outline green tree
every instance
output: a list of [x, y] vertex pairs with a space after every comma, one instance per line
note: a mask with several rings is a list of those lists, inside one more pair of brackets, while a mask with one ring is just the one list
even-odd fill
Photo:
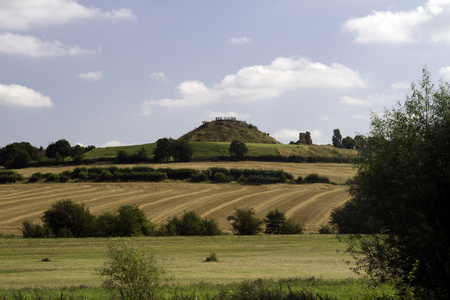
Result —
[[365, 147], [365, 139], [363, 135], [357, 135], [354, 137], [355, 147], [355, 148], [359, 150], [363, 150]]
[[37, 148], [33, 147], [30, 143], [26, 142], [21, 142], [19, 143], [14, 143], [10, 144], [0, 149], [0, 164], [8, 168], [22, 168], [27, 166], [33, 161], [38, 161], [38, 154]]
[[118, 228], [119, 236], [130, 236], [128, 237], [137, 236], [148, 236], [152, 234], [155, 228], [155, 227], [146, 216], [144, 212], [136, 206], [130, 205], [124, 205], [119, 208], [117, 213], [118, 217]]
[[193, 149], [191, 145], [186, 141], [181, 141], [175, 140], [171, 138], [162, 138], [157, 141], [155, 149], [153, 153], [154, 155], [153, 160], [156, 162], [166, 162], [171, 160], [185, 162], [190, 161], [193, 154]]
[[164, 275], [164, 270], [159, 266], [157, 261], [152, 254], [140, 252], [134, 248], [125, 244], [118, 245], [109, 245], [108, 258], [103, 267], [97, 269], [97, 274], [101, 277], [105, 278], [103, 285], [110, 290], [119, 292], [121, 299], [156, 299], [156, 293], [157, 293]]
[[342, 148], [342, 136], [339, 129], [334, 129], [333, 132], [332, 141], [332, 145], [335, 147]]
[[266, 216], [263, 220], [266, 225], [265, 234], [299, 234], [303, 232], [302, 225], [290, 219], [287, 219], [284, 213], [279, 211], [278, 208], [274, 210], [270, 210]]
[[85, 148], [79, 145], [74, 145], [76, 146], [72, 147], [71, 154], [72, 157], [75, 162], [80, 163], [83, 161], [85, 153]]
[[432, 83], [428, 71], [424, 68], [422, 78], [418, 85], [411, 84], [412, 94], [407, 97], [403, 105], [399, 103], [395, 109], [385, 111], [383, 116], [372, 115], [371, 130], [365, 148], [362, 152], [358, 171], [350, 187], [351, 201], [333, 213], [333, 224], [340, 233], [350, 225], [353, 231], [358, 225], [348, 220], [356, 215], [361, 222], [360, 227], [374, 235], [352, 235], [348, 250], [359, 257], [357, 261], [357, 270], [366, 269], [370, 275], [382, 278], [398, 278], [414, 287], [422, 287], [434, 292], [436, 298], [448, 299], [450, 276], [450, 148], [450, 85], [442, 82], [436, 90]]
[[262, 231], [262, 225], [264, 221], [255, 217], [254, 218], [255, 213], [253, 208], [249, 208], [241, 209], [235, 208], [235, 214], [226, 218], [230, 223], [233, 233], [237, 235], [255, 235]]
[[56, 158], [58, 154], [64, 159], [66, 157], [71, 156], [72, 148], [70, 144], [67, 140], [63, 139], [61, 139], [56, 142], [52, 143], [49, 144], [46, 150], [46, 156], [49, 158]]
[[355, 145], [355, 143], [354, 139], [349, 136], [346, 137], [342, 139], [342, 144], [343, 148], [348, 149], [354, 149]]
[[230, 155], [236, 159], [236, 160], [240, 160], [247, 154], [248, 150], [248, 149], [245, 143], [238, 140], [233, 140], [230, 145], [229, 150]]
[[88, 208], [87, 208], [82, 204], [78, 204], [69, 199], [64, 199], [54, 203], [49, 210], [45, 211], [42, 220], [46, 226], [52, 230], [56, 237], [74, 237], [78, 238], [91, 236], [94, 225], [95, 216], [90, 213]]

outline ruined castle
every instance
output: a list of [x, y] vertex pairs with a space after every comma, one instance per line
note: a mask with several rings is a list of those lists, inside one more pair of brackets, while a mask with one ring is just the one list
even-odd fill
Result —
[[312, 145], [311, 133], [308, 131], [305, 132], [307, 133], [300, 133], [299, 136], [299, 140], [294, 144], [303, 144]]

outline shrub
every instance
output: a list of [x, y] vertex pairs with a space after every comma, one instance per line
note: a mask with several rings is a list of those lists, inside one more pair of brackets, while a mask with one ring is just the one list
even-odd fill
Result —
[[11, 171], [7, 170], [9, 171], [0, 171], [0, 184], [13, 183], [14, 183], [17, 181], [21, 180], [21, 175], [15, 172], [16, 171]]
[[113, 214], [109, 212], [105, 212], [96, 218], [95, 223], [95, 231], [94, 235], [100, 237], [112, 237], [119, 236], [120, 232], [119, 228], [120, 224], [120, 220], [118, 216]]
[[255, 213], [253, 208], [249, 208], [241, 209], [235, 208], [235, 214], [226, 218], [230, 223], [233, 233], [237, 235], [254, 235], [262, 231], [261, 225], [265, 222], [264, 221], [254, 217]]
[[87, 237], [92, 235], [91, 233], [94, 226], [94, 218], [95, 218], [83, 204], [78, 204], [69, 199], [67, 199], [55, 202], [50, 209], [44, 212], [44, 216], [42, 218], [44, 225], [51, 229], [56, 236], [57, 237]]
[[319, 234], [331, 234], [333, 233], [331, 227], [327, 224], [323, 224], [325, 225], [320, 225]]
[[41, 172], [35, 172], [37, 173], [33, 173], [31, 177], [30, 177], [28, 181], [29, 183], [33, 183], [37, 182], [45, 177], [44, 176]]
[[122, 299], [156, 299], [156, 294], [160, 286], [161, 280], [163, 279], [164, 271], [158, 264], [156, 260], [152, 254], [139, 252], [134, 248], [123, 244], [118, 246], [110, 244], [108, 254], [109, 260], [105, 262], [104, 266], [97, 270], [97, 274], [105, 279], [103, 285], [111, 291], [118, 291]]
[[47, 238], [51, 236], [49, 229], [45, 227], [42, 225], [33, 223], [27, 220], [23, 222], [21, 227], [20, 230], [24, 238]]
[[199, 183], [200, 182], [204, 182], [208, 181], [208, 176], [205, 172], [201, 172], [191, 177], [190, 181], [193, 182]]
[[212, 252], [214, 253], [210, 253], [210, 255], [203, 261], [206, 262], [217, 262], [218, 260], [217, 255], [216, 257], [216, 253]]
[[303, 231], [302, 225], [296, 222], [291, 219], [287, 219], [284, 214], [285, 213], [279, 212], [277, 208], [276, 210], [271, 210], [266, 216], [264, 220], [266, 224], [266, 228], [264, 233], [269, 234], [301, 234]]
[[48, 182], [55, 182], [59, 180], [59, 175], [54, 173], [47, 173], [43, 176], [45, 177], [45, 181]]
[[307, 183], [330, 183], [330, 182], [329, 178], [322, 176], [317, 175], [319, 174], [313, 173], [308, 175], [307, 175], [304, 180]]
[[117, 228], [119, 236], [130, 236], [128, 237], [137, 236], [147, 236], [151, 235], [154, 231], [155, 227], [146, 216], [144, 212], [136, 206], [128, 205], [124, 205], [119, 208], [118, 213], [118, 228]]
[[197, 215], [195, 211], [189, 211], [185, 212], [181, 218], [175, 216], [168, 220], [167, 224], [161, 225], [156, 235], [171, 236], [204, 236], [221, 235], [222, 233], [217, 223], [215, 220], [206, 218], [204, 219]]
[[214, 174], [214, 181], [218, 183], [225, 183], [230, 181], [228, 177], [223, 173], [222, 172], [218, 172]]

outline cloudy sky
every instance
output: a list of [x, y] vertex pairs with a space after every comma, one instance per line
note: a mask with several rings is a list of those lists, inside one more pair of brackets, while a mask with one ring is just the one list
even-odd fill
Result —
[[218, 116], [232, 116], [252, 124], [283, 143], [297, 140], [299, 131], [310, 131], [315, 144], [330, 144], [333, 128], [339, 128], [343, 137], [368, 132], [371, 111], [376, 113], [405, 99], [411, 83], [420, 80], [422, 68], [426, 66], [431, 73], [433, 81], [450, 80], [450, 0], [322, 0], [314, 1], [292, 0], [170, 0], [78, 0], [0, 0], [0, 148], [12, 142], [26, 141], [39, 148], [64, 137], [72, 144], [104, 146], [152, 143], [162, 137], [177, 137]]

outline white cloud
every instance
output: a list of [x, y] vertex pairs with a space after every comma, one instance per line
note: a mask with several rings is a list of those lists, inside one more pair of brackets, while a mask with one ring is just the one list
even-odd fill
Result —
[[98, 72], [91, 72], [83, 73], [79, 74], [79, 77], [82, 79], [89, 81], [96, 81], [100, 80], [103, 76], [103, 73], [100, 71], [96, 71]]
[[376, 42], [387, 43], [409, 43], [423, 40], [435, 42], [446, 41], [450, 41], [450, 0], [429, 0], [423, 6], [419, 6], [412, 10], [395, 12], [391, 11], [375, 11], [371, 14], [364, 17], [351, 19], [345, 22], [343, 26], [344, 30], [356, 33], [355, 43], [372, 43]]
[[166, 77], [164, 73], [160, 72], [154, 72], [150, 74], [151, 77], [158, 80], [166, 80]]
[[36, 26], [44, 26], [56, 24], [65, 24], [76, 20], [91, 19], [104, 19], [116, 21], [116, 20], [133, 19], [135, 18], [130, 9], [122, 9], [107, 11], [92, 7], [86, 7], [73, 0], [15, 0], [13, 1], [0, 1], [0, 29], [13, 30], [28, 30]]
[[247, 44], [251, 42], [252, 40], [251, 38], [245, 37], [234, 37], [236, 38], [231, 38], [230, 41], [231, 43], [238, 44]]
[[450, 82], [450, 66], [445, 66], [447, 67], [443, 67], [439, 70], [439, 74], [443, 79], [444, 80], [448, 82]]
[[411, 84], [411, 83], [404, 81], [402, 82], [398, 82], [391, 85], [391, 88], [395, 90], [408, 90], [410, 88]]
[[49, 97], [45, 96], [38, 92], [24, 86], [14, 84], [10, 85], [6, 85], [0, 84], [0, 105], [12, 106], [21, 107], [51, 107], [54, 105]]
[[365, 106], [382, 105], [394, 103], [403, 99], [405, 95], [400, 92], [391, 92], [393, 91], [383, 94], [372, 94], [368, 95], [366, 99], [357, 98], [348, 96], [341, 97], [341, 103], [343, 103], [352, 106]]
[[115, 140], [111, 140], [113, 141], [109, 141], [97, 147], [103, 148], [104, 147], [109, 147], [122, 146], [126, 146], [130, 144], [123, 143], [119, 141]]
[[220, 102], [253, 102], [276, 98], [288, 91], [309, 88], [321, 89], [340, 88], [364, 88], [368, 85], [358, 72], [337, 63], [333, 63], [329, 66], [318, 62], [313, 62], [308, 59], [300, 57], [290, 58], [278, 57], [269, 65], [260, 65], [242, 68], [235, 74], [228, 75], [219, 83], [212, 87], [207, 87], [202, 81], [184, 81], [177, 88], [180, 97], [176, 99], [149, 100], [144, 102], [144, 106], [157, 106], [169, 108], [176, 108], [208, 104]]
[[309, 131], [311, 134], [311, 140], [312, 138], [314, 144], [317, 144], [321, 142], [316, 142], [315, 143], [315, 139], [318, 141], [323, 137], [323, 133], [319, 130], [306, 130], [288, 129], [284, 128], [274, 133], [271, 133], [271, 136], [275, 138], [277, 140], [283, 143], [288, 143], [292, 141], [297, 142], [299, 139], [299, 133]]
[[210, 111], [206, 111], [203, 115], [206, 120], [213, 120], [217, 117], [234, 117], [238, 120], [240, 120], [245, 121], [249, 119], [251, 115], [249, 114], [238, 113], [230, 111], [228, 112], [220, 112]]
[[370, 115], [364, 114], [358, 113], [360, 114], [353, 114], [352, 117], [354, 119], [360, 120], [361, 119], [370, 119]]
[[101, 52], [100, 47], [97, 51], [83, 49], [77, 46], [70, 47], [65, 45], [59, 41], [48, 42], [29, 35], [20, 35], [9, 33], [0, 34], [0, 53], [37, 57], [61, 56], [72, 55], [86, 55]]

